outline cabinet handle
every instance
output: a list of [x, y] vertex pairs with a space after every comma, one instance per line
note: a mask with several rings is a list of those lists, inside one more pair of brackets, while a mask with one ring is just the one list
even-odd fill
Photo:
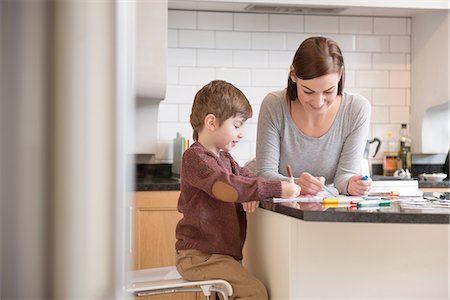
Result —
[[133, 208], [131, 205], [129, 208], [129, 244], [129, 253], [132, 254], [133, 252], [133, 234], [134, 230], [133, 225], [134, 227], [133, 216]]

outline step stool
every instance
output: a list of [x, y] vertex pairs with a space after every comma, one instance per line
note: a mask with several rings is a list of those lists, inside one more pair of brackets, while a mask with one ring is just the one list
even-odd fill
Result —
[[165, 267], [145, 269], [130, 271], [128, 278], [130, 279], [127, 288], [128, 292], [133, 294], [138, 297], [173, 293], [196, 292], [202, 292], [208, 300], [210, 299], [211, 292], [216, 292], [221, 294], [224, 300], [228, 300], [228, 297], [233, 294], [232, 286], [224, 280], [187, 281], [183, 279], [174, 266], [168, 266], [170, 267]]

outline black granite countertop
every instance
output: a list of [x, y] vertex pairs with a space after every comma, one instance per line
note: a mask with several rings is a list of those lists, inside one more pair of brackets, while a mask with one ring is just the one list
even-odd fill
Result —
[[327, 207], [320, 203], [298, 203], [294, 202], [276, 203], [269, 201], [262, 201], [259, 206], [264, 209], [269, 210], [306, 221], [333, 222], [384, 223], [434, 224], [449, 224], [450, 220], [450, 208], [414, 209], [404, 208], [398, 202], [394, 202], [388, 207], [364, 209], [359, 209], [354, 206], [332, 207]]
[[172, 177], [170, 178], [137, 178], [136, 181], [135, 190], [138, 191], [167, 191], [180, 190], [180, 182], [179, 178]]

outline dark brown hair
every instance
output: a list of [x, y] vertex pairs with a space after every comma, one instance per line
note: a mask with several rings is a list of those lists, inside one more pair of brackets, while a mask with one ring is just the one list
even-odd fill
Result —
[[[292, 65], [296, 76], [301, 79], [306, 80], [315, 78], [332, 73], [338, 73], [342, 71], [342, 76], [338, 84], [338, 89], [337, 94], [342, 95], [345, 79], [345, 71], [343, 55], [337, 43], [331, 39], [324, 37], [316, 36], [318, 37], [311, 37], [303, 41], [297, 50], [294, 56]], [[287, 98], [292, 101], [296, 100], [298, 98], [297, 89], [297, 84], [288, 75], [287, 94]]]
[[190, 122], [193, 129], [193, 139], [197, 142], [199, 131], [203, 128], [205, 117], [209, 114], [213, 114], [219, 121], [219, 126], [230, 117], [239, 116], [243, 117], [245, 120], [252, 117], [252, 108], [246, 96], [237, 88], [233, 85], [225, 81], [219, 80], [214, 80], [207, 84], [199, 90], [195, 96], [190, 117]]

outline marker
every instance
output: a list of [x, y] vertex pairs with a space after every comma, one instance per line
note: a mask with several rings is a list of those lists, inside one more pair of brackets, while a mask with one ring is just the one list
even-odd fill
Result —
[[334, 197], [335, 197], [339, 196], [337, 195], [328, 187], [324, 184], [323, 187], [325, 191]]
[[290, 165], [287, 165], [287, 171], [289, 178], [290, 176], [289, 181], [291, 183], [295, 183], [295, 181], [293, 175], [292, 170]]
[[364, 181], [368, 180], [369, 176], [367, 175], [364, 176], [360, 179]]
[[388, 206], [392, 205], [390, 200], [366, 200], [358, 203], [357, 202], [357, 206], [358, 208], [371, 207]]
[[346, 204], [355, 205], [360, 202], [365, 200], [361, 199], [348, 199], [330, 198], [326, 198], [324, 199], [323, 200], [323, 204]]

